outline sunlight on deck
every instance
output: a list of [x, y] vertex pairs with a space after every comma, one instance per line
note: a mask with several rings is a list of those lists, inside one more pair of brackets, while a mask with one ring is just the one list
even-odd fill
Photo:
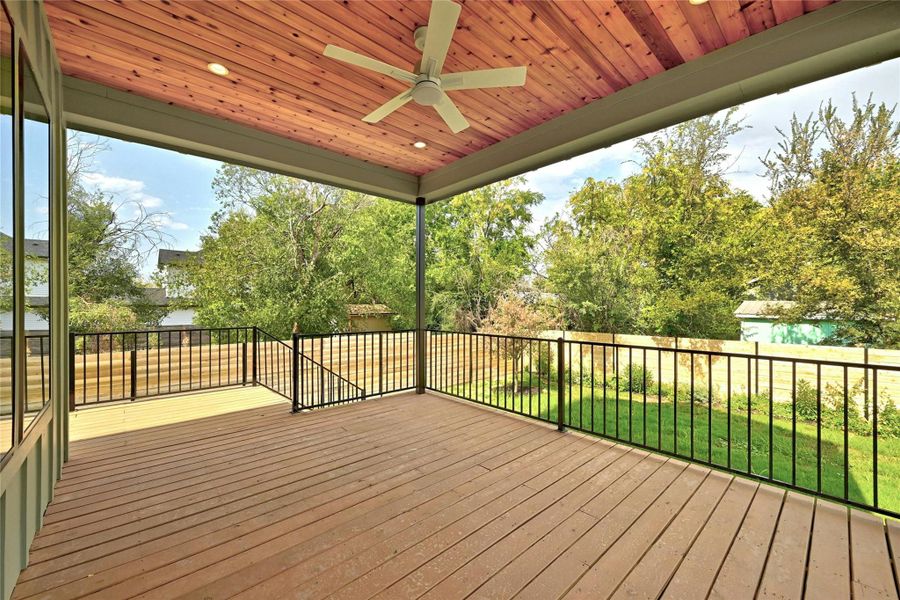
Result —
[[287, 414], [290, 410], [290, 402], [261, 386], [246, 386], [213, 391], [203, 391], [173, 396], [81, 408], [70, 414], [70, 441], [75, 441], [195, 420], [281, 403]]

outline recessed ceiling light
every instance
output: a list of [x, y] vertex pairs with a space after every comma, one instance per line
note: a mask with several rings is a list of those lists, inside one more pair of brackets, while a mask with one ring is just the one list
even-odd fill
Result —
[[229, 73], [229, 69], [223, 65], [215, 62], [207, 64], [207, 69], [212, 73], [216, 75], [223, 76], [227, 76]]
[[423, 141], [417, 141], [413, 143], [413, 146], [418, 149], [423, 149], [427, 147], [427, 144]]
[[700, 5], [704, 4], [708, 2], [708, 0], [689, 0], [689, 3], [693, 5]]

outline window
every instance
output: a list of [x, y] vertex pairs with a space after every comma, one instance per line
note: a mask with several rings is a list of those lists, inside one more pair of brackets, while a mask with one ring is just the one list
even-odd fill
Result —
[[50, 275], [51, 153], [49, 112], [25, 52], [21, 50], [23, 137], [22, 144], [24, 241], [25, 331], [25, 388], [24, 429], [50, 401], [50, 332], [49, 321]]
[[13, 234], [13, 101], [13, 35], [11, 22], [4, 9], [0, 5], [0, 457], [12, 447], [14, 430], [13, 379]]

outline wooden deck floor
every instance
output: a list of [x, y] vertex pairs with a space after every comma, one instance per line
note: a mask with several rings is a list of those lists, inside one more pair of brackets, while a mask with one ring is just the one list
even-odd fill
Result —
[[392, 598], [731, 598], [897, 598], [897, 566], [890, 557], [900, 555], [900, 528], [865, 513], [633, 449], [440, 397], [405, 395], [291, 416], [286, 403], [258, 387], [126, 405], [103, 413], [79, 413], [73, 424], [71, 456], [30, 554], [30, 566], [20, 576], [13, 598]]

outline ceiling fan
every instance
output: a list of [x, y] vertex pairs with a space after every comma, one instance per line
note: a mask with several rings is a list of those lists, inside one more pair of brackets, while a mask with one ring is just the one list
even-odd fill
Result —
[[325, 56], [380, 73], [407, 83], [412, 86], [361, 119], [368, 123], [377, 123], [412, 100], [423, 106], [433, 106], [453, 133], [457, 133], [469, 127], [469, 123], [446, 93], [448, 91], [487, 88], [521, 86], [525, 83], [526, 67], [499, 68], [442, 74], [442, 70], [462, 6], [449, 0], [432, 0], [427, 26], [417, 28], [414, 33], [414, 43], [423, 55], [414, 72], [395, 67], [381, 61], [329, 44], [324, 51]]

